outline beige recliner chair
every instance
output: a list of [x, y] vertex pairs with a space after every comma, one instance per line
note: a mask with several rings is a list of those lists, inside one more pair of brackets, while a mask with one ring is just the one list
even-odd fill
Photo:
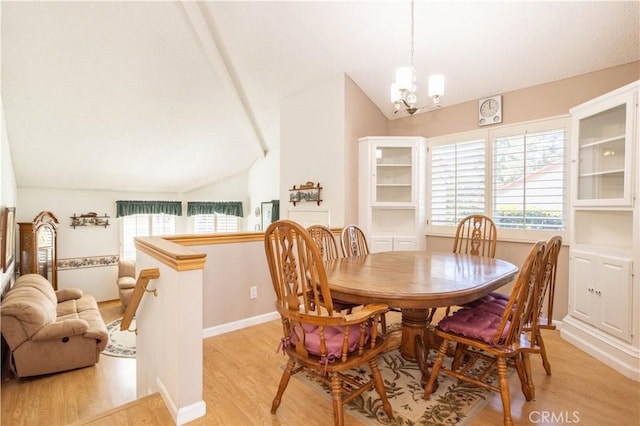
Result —
[[12, 288], [6, 294], [0, 306], [2, 334], [11, 352], [11, 365], [18, 378], [70, 370], [93, 365], [99, 361], [99, 356], [108, 343], [108, 332], [94, 297], [83, 293], [80, 289], [63, 289], [55, 291], [47, 279], [37, 274], [26, 274], [18, 278]]
[[117, 284], [119, 291], [119, 296], [122, 306], [122, 310], [124, 311], [129, 303], [136, 284], [135, 271], [135, 262], [124, 260], [118, 263], [118, 275]]

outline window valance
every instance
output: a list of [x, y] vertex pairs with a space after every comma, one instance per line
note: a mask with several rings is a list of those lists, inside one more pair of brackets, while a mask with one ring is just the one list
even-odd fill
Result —
[[140, 214], [165, 214], [178, 216], [182, 216], [182, 203], [179, 201], [134, 201], [120, 200], [116, 202], [116, 217], [126, 216]]
[[187, 202], [187, 216], [206, 214], [213, 214], [217, 213], [232, 216], [243, 217], [243, 209], [242, 202], [195, 202]]

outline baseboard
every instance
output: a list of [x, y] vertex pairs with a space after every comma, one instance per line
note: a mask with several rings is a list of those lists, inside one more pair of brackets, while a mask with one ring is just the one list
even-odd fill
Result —
[[280, 318], [280, 315], [275, 311], [270, 313], [264, 314], [258, 316], [247, 318], [241, 320], [203, 329], [203, 339], [230, 332], [271, 321]]
[[161, 380], [157, 377], [156, 381], [159, 392], [170, 414], [174, 419], [176, 426], [181, 426], [191, 421], [206, 415], [206, 403], [202, 400], [187, 406], [178, 408], [172, 400], [165, 386]]
[[564, 318], [560, 331], [561, 338], [582, 350], [633, 381], [640, 382], [640, 350], [626, 343], [619, 341], [595, 328], [571, 317], [570, 315]]

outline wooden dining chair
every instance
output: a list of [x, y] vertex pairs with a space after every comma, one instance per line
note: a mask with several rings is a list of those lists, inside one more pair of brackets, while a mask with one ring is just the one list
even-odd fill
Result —
[[457, 226], [453, 244], [453, 253], [462, 253], [494, 258], [495, 256], [497, 241], [497, 229], [494, 222], [490, 217], [482, 215], [469, 215], [462, 219]]
[[[367, 240], [365, 235], [361, 228], [354, 224], [351, 224], [344, 227], [341, 234], [341, 248], [344, 257], [350, 257], [364, 255], [370, 254]], [[387, 332], [386, 316], [382, 316], [381, 327], [383, 333]], [[397, 309], [389, 309], [391, 310], [398, 311]]]
[[[458, 223], [454, 239], [452, 253], [468, 254], [486, 257], [495, 258], [496, 247], [497, 243], [497, 229], [494, 222], [490, 217], [482, 215], [468, 215]], [[449, 315], [451, 310], [451, 306], [447, 306], [445, 312], [445, 316]], [[434, 316], [436, 309], [432, 309], [429, 315], [430, 319]], [[492, 296], [496, 295], [492, 292]]]
[[341, 248], [344, 257], [349, 257], [369, 254], [369, 250], [367, 240], [365, 235], [361, 228], [353, 224], [351, 224], [344, 227], [341, 234]]
[[[544, 300], [545, 292], [548, 296], [547, 303], [547, 312], [544, 324], [539, 324], [539, 327], [543, 329], [551, 329], [555, 331], [556, 327], [553, 323], [553, 313], [555, 293], [558, 259], [562, 244], [562, 236], [552, 236], [547, 242], [547, 276], [544, 284], [541, 288], [541, 302]], [[544, 307], [540, 304], [540, 310]]]
[[320, 251], [324, 261], [332, 260], [338, 258], [339, 255], [336, 241], [332, 231], [328, 227], [317, 224], [307, 227], [307, 231], [318, 247]]
[[[503, 407], [504, 425], [513, 425], [510, 407], [510, 393], [507, 372], [507, 360], [513, 361], [521, 383], [521, 388], [527, 402], [535, 397], [535, 389], [532, 379], [529, 355], [540, 350], [535, 344], [536, 322], [531, 323], [532, 328], [527, 332], [524, 328], [527, 323], [527, 312], [537, 312], [539, 277], [543, 270], [542, 265], [545, 252], [546, 242], [540, 241], [533, 246], [524, 262], [502, 315], [497, 315], [484, 309], [474, 308], [464, 308], [442, 319], [433, 330], [442, 340], [429, 380], [425, 388], [424, 399], [428, 398], [438, 374], [442, 373], [471, 384], [500, 393]], [[451, 342], [456, 344], [458, 348], [464, 348], [468, 360], [458, 368], [444, 368], [443, 361]], [[475, 366], [482, 367], [476, 363], [482, 359], [485, 363], [484, 372], [478, 376]], [[498, 385], [492, 384], [490, 374], [497, 369]]]
[[[543, 260], [544, 270], [540, 275], [540, 280], [538, 296], [537, 310], [528, 313], [526, 330], [532, 328], [535, 332], [535, 343], [539, 347], [543, 365], [547, 375], [551, 375], [551, 367], [547, 357], [546, 348], [540, 329], [556, 329], [552, 322], [553, 301], [555, 290], [557, 265], [559, 253], [562, 245], [562, 236], [553, 236], [547, 241], [545, 254]], [[545, 297], [548, 295], [546, 323], [541, 325], [540, 320], [543, 317], [543, 308]]]
[[[338, 249], [336, 241], [332, 231], [328, 227], [317, 224], [306, 227], [309, 234], [319, 249], [324, 261], [334, 260], [338, 258]], [[342, 301], [334, 298], [333, 301], [334, 308], [339, 311], [345, 311], [350, 314], [354, 308], [361, 305]]]
[[[525, 331], [535, 330], [535, 343], [539, 350], [542, 360], [543, 365], [547, 375], [551, 375], [551, 367], [546, 352], [546, 347], [541, 333], [541, 329], [556, 329], [552, 322], [552, 315], [558, 257], [562, 243], [562, 237], [557, 235], [551, 237], [546, 243], [546, 247], [542, 262], [542, 270], [539, 275], [537, 311], [527, 311], [526, 318]], [[471, 303], [469, 306], [487, 310], [501, 316], [508, 302], [508, 296], [498, 293], [491, 293], [491, 294]], [[540, 321], [543, 317], [543, 312], [544, 300], [548, 295], [546, 324], [541, 324]], [[460, 360], [454, 360], [455, 364]]]
[[[279, 220], [269, 225], [264, 236], [266, 257], [276, 297], [276, 306], [281, 318], [284, 333], [279, 346], [288, 357], [270, 412], [275, 414], [292, 375], [304, 370], [314, 374], [330, 387], [333, 400], [334, 423], [341, 426], [344, 422], [343, 405], [374, 386], [380, 397], [382, 406], [389, 419], [393, 419], [393, 414], [377, 364], [376, 356], [387, 349], [384, 336], [378, 335], [377, 326], [381, 317], [389, 308], [383, 304], [372, 304], [364, 306], [352, 314], [343, 314], [334, 308], [322, 255], [313, 239], [301, 225], [289, 220]], [[356, 382], [345, 376], [342, 372], [356, 367], [367, 362], [371, 370], [371, 377], [365, 382]], [[293, 396], [299, 398], [305, 398], [301, 395]]]

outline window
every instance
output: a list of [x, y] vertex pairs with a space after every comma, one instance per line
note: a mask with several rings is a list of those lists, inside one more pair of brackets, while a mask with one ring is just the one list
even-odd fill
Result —
[[211, 233], [218, 233], [239, 232], [239, 217], [231, 215], [219, 214], [215, 214], [198, 214], [193, 216], [193, 225], [194, 233], [198, 234]]
[[138, 214], [121, 217], [121, 228], [122, 232], [121, 239], [121, 250], [120, 257], [124, 260], [135, 260], [136, 251], [134, 243], [134, 237], [145, 236], [171, 235], [175, 234], [175, 216], [166, 214]]
[[429, 218], [427, 228], [430, 234], [452, 235], [458, 222], [468, 214], [485, 214], [492, 217], [504, 238], [528, 241], [548, 237], [544, 232], [562, 234], [566, 226], [567, 174], [565, 168], [569, 126], [569, 118], [543, 120], [514, 126], [506, 126], [431, 139], [429, 143], [429, 167], [428, 198], [430, 202], [428, 208]]

